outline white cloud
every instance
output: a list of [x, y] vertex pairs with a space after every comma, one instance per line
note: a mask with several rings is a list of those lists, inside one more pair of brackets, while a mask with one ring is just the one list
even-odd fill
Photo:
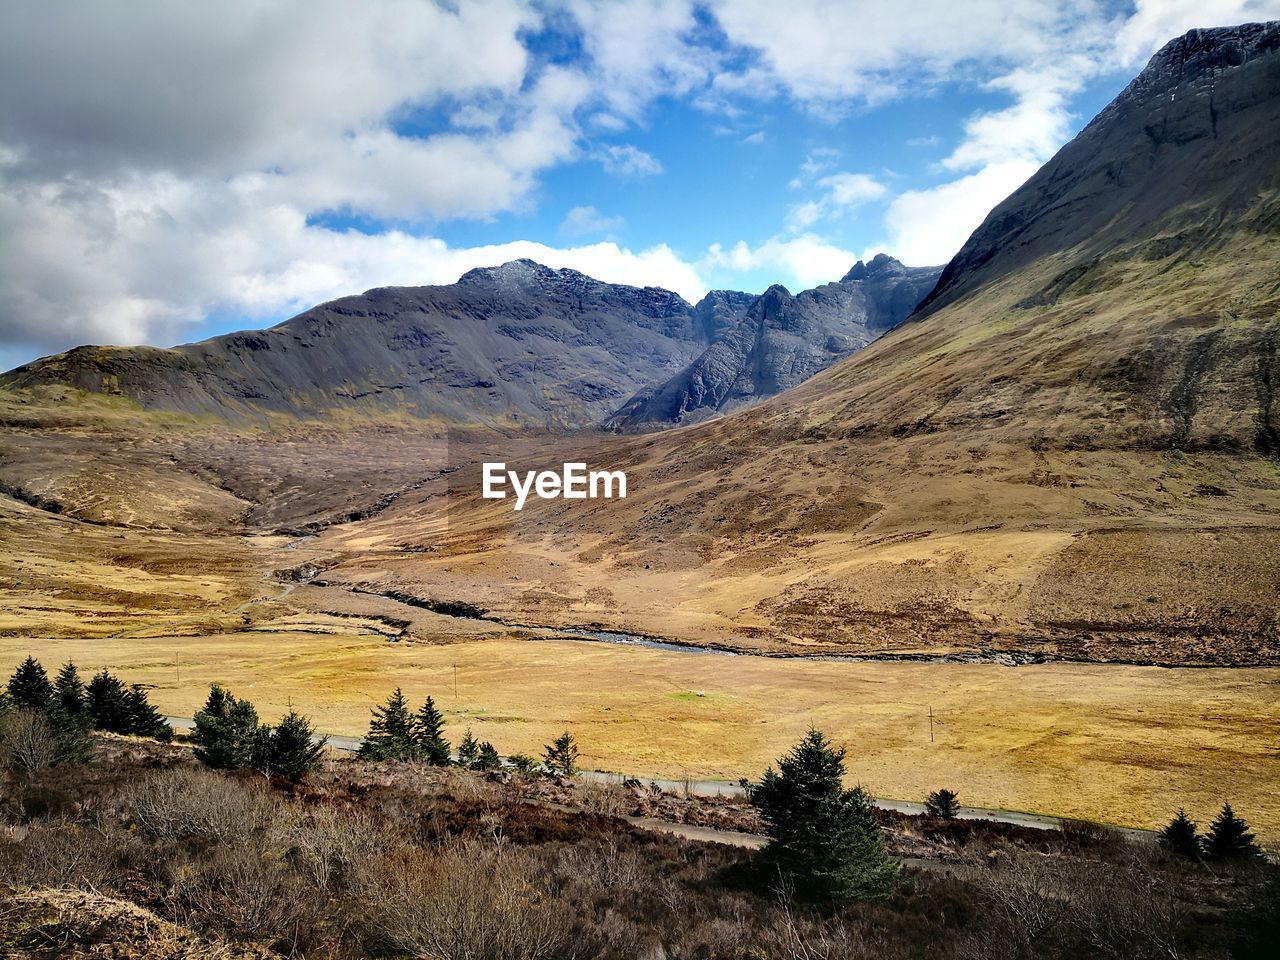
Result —
[[835, 207], [848, 208], [885, 195], [886, 187], [867, 174], [843, 172], [824, 177], [818, 181], [819, 185], [827, 190], [830, 201]]
[[621, 177], [641, 177], [659, 174], [663, 171], [662, 165], [655, 157], [632, 145], [612, 145], [598, 149], [594, 155], [608, 174]]
[[[870, 201], [885, 196], [887, 188], [870, 175], [862, 173], [839, 172], [818, 179], [815, 185], [820, 189], [820, 197], [796, 204], [787, 209], [787, 228], [794, 233], [802, 232], [821, 220], [846, 214]], [[792, 188], [798, 188], [800, 183], [798, 178], [791, 183]], [[806, 166], [812, 165], [807, 159]]]
[[184, 173], [225, 174], [275, 165], [286, 169], [349, 136], [384, 128], [397, 112], [481, 93], [515, 96], [526, 79], [529, 57], [517, 33], [536, 19], [520, 0], [471, 0], [452, 9], [444, 5], [393, 0], [352, 7], [341, 0], [282, 0], [271, 5], [239, 0], [216, 4], [174, 4], [156, 0], [104, 0], [90, 4], [50, 4], [19, 1], [5, 4], [0, 25], [0, 140], [23, 143], [43, 164], [84, 174], [124, 164], [132, 168], [158, 167]]
[[903, 262], [915, 266], [944, 264], [954, 255], [991, 210], [1037, 170], [1040, 164], [1032, 161], [1012, 159], [987, 165], [977, 172], [930, 189], [907, 191], [896, 197], [890, 205], [885, 218], [889, 239], [881, 246]]
[[697, 270], [663, 244], [635, 252], [610, 241], [560, 249], [527, 240], [457, 249], [434, 237], [416, 237], [397, 230], [374, 235], [313, 225], [293, 206], [262, 202], [262, 188], [249, 182], [220, 189], [214, 183], [193, 184], [167, 176], [140, 179], [110, 193], [79, 185], [45, 198], [0, 192], [0, 232], [25, 239], [4, 257], [0, 283], [12, 308], [10, 340], [33, 344], [175, 342], [190, 338], [195, 325], [212, 313], [241, 317], [246, 326], [372, 286], [450, 283], [468, 269], [527, 256], [552, 266], [569, 266], [611, 282], [664, 286], [694, 300], [707, 289]]
[[569, 210], [559, 228], [561, 233], [568, 236], [583, 236], [614, 233], [625, 228], [625, 220], [621, 217], [611, 217], [603, 214], [593, 206], [576, 206]]
[[765, 142], [766, 136], [763, 131], [756, 131], [742, 138], [742, 143], [750, 145], [759, 145]]
[[712, 0], [710, 7], [731, 40], [757, 52], [757, 59], [741, 74], [722, 77], [721, 89], [752, 90], [779, 86], [801, 103], [845, 110], [855, 101], [878, 103], [901, 94], [905, 80], [916, 93], [923, 86], [955, 78], [958, 69], [980, 60], [988, 69], [993, 62], [1023, 63], [1051, 54], [1084, 18], [1097, 15], [1094, 0], [971, 0], [962, 4], [949, 0], [915, 0], [908, 15], [868, 0], [817, 0], [813, 2], [780, 4], [773, 0]]
[[939, 165], [945, 171], [965, 175], [930, 188], [908, 190], [895, 198], [886, 211], [885, 224], [889, 237], [884, 246], [905, 263], [923, 265], [947, 263], [993, 208], [1024, 182], [1068, 139], [1072, 119], [1068, 100], [1092, 70], [1091, 64], [1082, 55], [1066, 56], [1040, 70], [1019, 69], [986, 83], [986, 89], [1010, 94], [1015, 102], [1003, 109], [976, 114], [965, 123], [963, 139]]
[[697, 42], [697, 20], [692, 0], [562, 0], [582, 31], [584, 49], [590, 59], [598, 87], [616, 114], [635, 119], [652, 99], [661, 95], [683, 96], [703, 84], [717, 69], [720, 57], [716, 50]]
[[755, 247], [741, 241], [727, 248], [719, 244], [712, 245], [697, 265], [705, 274], [764, 274], [788, 285], [793, 291], [837, 280], [852, 267], [857, 258], [852, 252], [815, 236], [807, 235], [785, 239], [774, 237]]

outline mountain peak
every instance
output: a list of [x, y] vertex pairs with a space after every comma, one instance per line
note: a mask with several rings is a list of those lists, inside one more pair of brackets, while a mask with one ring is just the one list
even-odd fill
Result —
[[[1275, 180], [1275, 126], [1280, 107], [1280, 21], [1190, 31], [1162, 46], [1140, 74], [1070, 142], [1015, 192], [995, 207], [948, 265], [934, 293], [920, 307], [930, 313], [996, 279], [1052, 257], [1066, 258], [1096, 276], [1105, 258], [1113, 271], [1121, 256], [1159, 258], [1196, 246], [1207, 248], [1234, 230], [1252, 199], [1273, 189]], [[1030, 301], [1051, 303], [1058, 295], [1046, 287]], [[1202, 208], [1216, 208], [1215, 218], [1200, 216]]]
[[901, 269], [904, 265], [895, 258], [882, 252], [875, 255], [869, 264], [861, 260], [857, 261], [840, 282], [845, 282], [865, 280], [869, 277], [886, 273], [892, 270]]
[[1167, 43], [1157, 52], [1139, 77], [1148, 77], [1153, 74], [1182, 78], [1186, 74], [1239, 66], [1261, 56], [1280, 50], [1280, 21], [1248, 23], [1226, 27], [1193, 29]]
[[582, 273], [568, 269], [554, 269], [527, 258], [520, 258], [495, 266], [474, 268], [462, 275], [457, 283], [469, 285], [527, 285], [566, 280], [578, 281], [587, 279]]

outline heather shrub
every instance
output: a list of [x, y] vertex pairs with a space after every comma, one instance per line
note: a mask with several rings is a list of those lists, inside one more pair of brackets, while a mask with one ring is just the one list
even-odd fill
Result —
[[193, 767], [181, 767], [151, 773], [121, 791], [120, 802], [124, 814], [150, 836], [162, 842], [192, 840], [210, 844], [242, 844], [270, 822], [275, 802], [261, 785]]
[[567, 907], [552, 900], [538, 884], [530, 861], [520, 850], [465, 840], [434, 851], [411, 848], [400, 850], [370, 865], [358, 903], [358, 924], [364, 943], [374, 950], [453, 960], [541, 960], [566, 955], [572, 919]]

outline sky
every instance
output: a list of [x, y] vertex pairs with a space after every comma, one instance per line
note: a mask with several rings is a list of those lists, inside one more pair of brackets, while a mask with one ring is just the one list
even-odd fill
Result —
[[759, 291], [776, 282], [796, 290], [840, 278], [856, 261], [884, 251], [910, 265], [945, 264], [989, 211], [1048, 159], [1118, 92], [1164, 42], [1192, 28], [1280, 18], [1280, 0], [876, 0], [268, 0], [174, 3], [163, 0], [6, 0], [0, 7], [0, 370], [83, 343], [168, 345], [281, 321], [319, 302], [378, 286], [450, 283], [472, 267], [526, 257], [610, 281], [672, 288], [692, 302], [714, 287]]

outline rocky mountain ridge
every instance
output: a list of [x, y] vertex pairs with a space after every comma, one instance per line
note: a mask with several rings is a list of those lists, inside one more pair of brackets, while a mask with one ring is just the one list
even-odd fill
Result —
[[663, 384], [641, 392], [605, 423], [613, 429], [634, 429], [649, 425], [697, 422], [783, 392], [858, 351], [905, 320], [935, 284], [942, 269], [938, 267], [909, 268], [881, 252], [868, 264], [859, 261], [842, 279], [793, 295], [781, 284], [769, 288], [692, 363]]
[[[82, 347], [28, 364], [0, 376], [0, 389], [61, 387], [127, 399], [145, 408], [243, 424], [269, 424], [283, 418], [335, 424], [403, 419], [435, 428], [574, 429], [596, 425], [643, 390], [667, 381], [724, 339], [736, 336], [757, 296], [734, 291], [712, 290], [695, 306], [669, 290], [605, 283], [572, 269], [553, 269], [524, 259], [472, 270], [452, 285], [378, 288], [318, 306], [269, 329], [234, 333], [168, 349], [149, 347]], [[811, 291], [825, 318], [789, 335], [790, 352], [809, 357], [752, 392], [763, 397], [794, 383], [868, 341], [868, 335], [852, 335], [830, 348], [833, 331], [861, 331], [864, 306], [857, 296], [836, 297]]]

